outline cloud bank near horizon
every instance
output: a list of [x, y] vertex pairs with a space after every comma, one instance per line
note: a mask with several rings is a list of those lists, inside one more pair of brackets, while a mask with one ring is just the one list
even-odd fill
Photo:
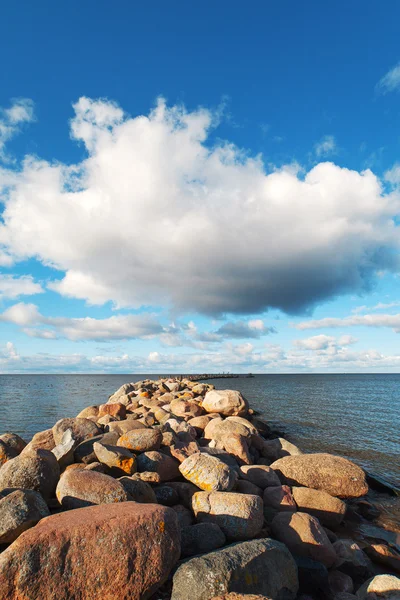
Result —
[[356, 172], [325, 161], [304, 172], [292, 165], [267, 172], [260, 157], [253, 157], [227, 141], [210, 145], [210, 134], [220, 115], [205, 109], [189, 111], [180, 106], [168, 107], [162, 99], [148, 116], [129, 117], [113, 102], [82, 97], [74, 106], [75, 114], [71, 122], [71, 137], [85, 146], [88, 157], [74, 166], [27, 156], [20, 169], [0, 168], [1, 201], [4, 205], [0, 227], [0, 259], [6, 264], [33, 258], [60, 271], [62, 278], [52, 281], [48, 287], [67, 297], [80, 298], [96, 306], [110, 301], [117, 307], [164, 306], [180, 314], [192, 312], [214, 316], [226, 314], [256, 314], [273, 307], [292, 314], [306, 312], [322, 301], [347, 293], [361, 293], [371, 288], [377, 272], [399, 269], [399, 238], [396, 220], [400, 207], [398, 188], [386, 193], [384, 185], [370, 170]]

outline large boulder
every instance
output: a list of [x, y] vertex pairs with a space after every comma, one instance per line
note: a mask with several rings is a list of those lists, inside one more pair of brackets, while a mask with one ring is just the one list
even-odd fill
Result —
[[38, 432], [34, 435], [32, 439], [23, 450], [22, 452], [26, 453], [32, 450], [42, 449], [51, 451], [56, 445], [54, 438], [52, 429], [48, 429], [40, 432]]
[[201, 489], [207, 491], [230, 491], [235, 485], [237, 478], [236, 472], [216, 457], [203, 453], [198, 453], [190, 456], [181, 463], [179, 470], [186, 479]]
[[252, 435], [248, 428], [241, 422], [228, 418], [224, 419], [216, 418], [210, 421], [206, 426], [204, 430], [204, 438], [211, 440], [214, 440], [223, 444], [231, 435], [236, 434], [241, 436], [250, 442], [252, 438]]
[[226, 541], [226, 538], [220, 527], [214, 523], [206, 523], [204, 522], [181, 528], [181, 558], [184, 558], [212, 551], [225, 545]]
[[76, 443], [78, 444], [89, 438], [91, 438], [102, 433], [102, 429], [91, 420], [84, 418], [65, 418], [58, 421], [52, 428], [55, 443], [56, 445], [61, 444], [64, 433], [69, 429], [71, 430], [72, 436]]
[[340, 525], [344, 517], [346, 510], [346, 504], [339, 499], [330, 495], [326, 491], [312, 489], [303, 487], [292, 487], [292, 494], [299, 511], [308, 513], [317, 518], [326, 527], [335, 529]]
[[136, 456], [130, 451], [123, 447], [104, 444], [100, 442], [95, 442], [93, 448], [99, 462], [109, 467], [111, 475], [115, 476], [132, 475], [136, 470]]
[[56, 495], [59, 502], [64, 508], [69, 509], [81, 508], [99, 504], [108, 504], [130, 500], [130, 497], [121, 483], [109, 476], [99, 472], [82, 469], [76, 469], [64, 472], [57, 486]]
[[276, 600], [294, 600], [298, 590], [298, 580], [296, 564], [289, 551], [283, 544], [267, 538], [235, 544], [214, 552], [193, 558], [183, 563], [177, 570], [174, 576], [171, 600], [208, 600], [225, 593], [234, 592], [241, 594], [261, 594]]
[[50, 515], [46, 502], [38, 492], [31, 490], [14, 489], [12, 488], [0, 494], [0, 544], [9, 544], [16, 540], [21, 533], [37, 524], [41, 519]]
[[328, 568], [332, 566], [336, 559], [336, 553], [323, 528], [317, 519], [308, 514], [299, 512], [279, 512], [272, 521], [271, 527], [273, 536], [277, 539], [285, 544], [293, 554], [310, 558], [323, 564]]
[[175, 398], [170, 404], [170, 410], [173, 415], [180, 417], [193, 418], [201, 416], [204, 412], [199, 404], [192, 400], [187, 400], [179, 398]]
[[400, 579], [395, 576], [387, 574], [378, 575], [367, 581], [357, 590], [357, 597], [361, 600], [399, 600], [400, 596]]
[[32, 450], [28, 452], [24, 450], [21, 454], [5, 463], [0, 469], [0, 491], [6, 488], [20, 488], [37, 491], [46, 499], [51, 498], [54, 494], [56, 486], [60, 476], [60, 469], [57, 460], [52, 452], [47, 450]]
[[203, 409], [208, 413], [218, 413], [225, 416], [246, 416], [248, 409], [248, 403], [239, 391], [233, 390], [212, 390], [207, 392], [202, 403]]
[[147, 505], [129, 502], [119, 505], [97, 506], [56, 514], [41, 521], [37, 526], [21, 535], [11, 546], [0, 555], [0, 594], [2, 600], [65, 600], [91, 598], [137, 600], [147, 600], [167, 578], [179, 557], [180, 550], [179, 531], [175, 513], [170, 509], [155, 505]]
[[252, 539], [261, 531], [263, 524], [263, 500], [257, 495], [252, 495], [227, 492], [198, 492], [193, 495], [192, 502], [192, 508], [198, 522], [207, 522], [216, 523], [222, 530], [229, 541], [236, 541]]
[[361, 468], [345, 458], [325, 453], [318, 453], [289, 456], [282, 458], [274, 462], [271, 466], [277, 473], [283, 483], [296, 486], [302, 486], [324, 491], [333, 496], [344, 498], [355, 498], [365, 495], [368, 491], [365, 473]]
[[158, 450], [160, 447], [162, 439], [162, 434], [160, 430], [156, 429], [134, 429], [122, 435], [118, 440], [117, 445], [128, 449], [134, 452], [142, 452]]

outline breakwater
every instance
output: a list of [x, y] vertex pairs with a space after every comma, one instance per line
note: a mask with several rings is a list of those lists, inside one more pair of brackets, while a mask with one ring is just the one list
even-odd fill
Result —
[[[306, 587], [313, 584], [315, 597], [333, 598], [338, 592], [358, 591], [358, 598], [368, 598], [367, 586], [397, 585], [398, 555], [393, 547], [380, 543], [357, 544], [348, 539], [351, 520], [375, 519], [376, 509], [365, 497], [368, 487], [364, 471], [352, 462], [329, 453], [305, 453], [278, 435], [269, 424], [256, 417], [244, 396], [235, 390], [215, 390], [213, 385], [174, 378], [155, 381], [148, 380], [124, 385], [104, 403], [87, 407], [75, 418], [62, 418], [50, 429], [37, 433], [29, 443], [12, 433], [0, 436], [1, 461], [0, 478], [0, 523], [4, 524], [0, 539], [4, 551], [0, 555], [0, 599], [72, 598], [116, 597], [138, 599], [170, 597], [174, 600], [226, 597], [231, 592], [259, 594], [263, 597], [295, 599], [299, 593], [311, 593]], [[65, 577], [55, 577], [61, 570]]]

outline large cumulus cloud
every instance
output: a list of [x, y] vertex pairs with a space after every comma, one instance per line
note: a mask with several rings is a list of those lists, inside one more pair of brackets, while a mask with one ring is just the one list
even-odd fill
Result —
[[51, 286], [63, 295], [86, 299], [89, 303], [100, 304], [110, 300], [117, 306], [166, 305], [182, 312], [195, 311], [210, 315], [226, 313], [256, 313], [274, 306], [290, 313], [301, 312], [321, 301], [342, 293], [362, 291], [369, 287], [377, 270], [398, 268], [398, 232], [394, 219], [399, 211], [399, 197], [396, 191], [385, 195], [377, 177], [369, 170], [359, 173], [328, 163], [320, 163], [305, 174], [290, 167], [267, 173], [260, 158], [252, 158], [232, 144], [222, 143], [212, 146], [208, 142], [210, 128], [214, 126], [215, 116], [207, 110], [188, 112], [179, 107], [168, 108], [162, 100], [148, 116], [128, 117], [114, 103], [81, 98], [74, 107], [75, 115], [71, 123], [71, 136], [86, 146], [87, 158], [77, 165], [50, 163], [31, 157], [27, 157], [20, 172], [1, 171], [4, 208], [0, 237], [3, 254], [17, 260], [33, 257], [60, 270], [60, 277]]

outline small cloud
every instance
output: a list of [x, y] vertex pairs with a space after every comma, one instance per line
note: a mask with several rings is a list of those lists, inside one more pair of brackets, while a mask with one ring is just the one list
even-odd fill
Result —
[[335, 154], [337, 151], [336, 141], [333, 135], [326, 135], [319, 142], [315, 144], [315, 152], [318, 157], [327, 156], [325, 155]]
[[395, 91], [400, 90], [400, 62], [391, 69], [381, 78], [376, 87], [376, 89], [379, 93], [386, 94]]
[[31, 99], [23, 98], [14, 99], [11, 107], [7, 109], [2, 109], [0, 106], [0, 158], [7, 163], [9, 159], [5, 154], [5, 144], [9, 141], [20, 131], [20, 126], [25, 123], [34, 121], [34, 104]]
[[386, 171], [384, 175], [385, 180], [393, 185], [397, 185], [400, 184], [400, 163], [395, 163], [392, 168]]
[[263, 135], [267, 135], [270, 130], [270, 125], [266, 123], [261, 123], [260, 126], [261, 132], [262, 130]]

